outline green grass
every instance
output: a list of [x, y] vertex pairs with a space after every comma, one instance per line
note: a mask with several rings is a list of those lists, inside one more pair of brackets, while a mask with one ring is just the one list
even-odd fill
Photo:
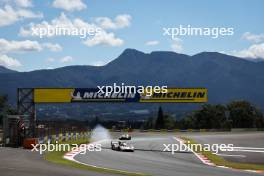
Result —
[[[110, 169], [104, 168], [99, 168], [91, 166], [89, 166], [77, 163], [73, 161], [68, 160], [63, 158], [64, 154], [68, 152], [60, 151], [52, 151], [54, 152], [49, 152], [45, 153], [44, 158], [45, 159], [50, 162], [57, 164], [65, 165], [71, 167], [84, 170], [99, 172], [115, 174], [121, 175], [134, 176], [147, 176], [147, 174], [130, 172], [119, 170]], [[60, 142], [66, 144], [78, 144], [78, 145], [87, 143], [90, 141], [86, 140], [82, 139], [83, 140], [70, 141], [64, 142]]]
[[[198, 149], [194, 152], [199, 153], [200, 153], [207, 157], [210, 161], [217, 165], [222, 166], [231, 167], [231, 168], [247, 170], [264, 170], [264, 165], [251, 164], [243, 163], [232, 162], [228, 161], [223, 158], [208, 151], [201, 151], [201, 149]], [[191, 139], [184, 137], [180, 137], [185, 141], [190, 141], [187, 143], [192, 144], [198, 144], [197, 142], [192, 139]]]

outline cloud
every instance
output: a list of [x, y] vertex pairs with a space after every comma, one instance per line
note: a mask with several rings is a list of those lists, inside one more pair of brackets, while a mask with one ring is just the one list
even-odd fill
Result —
[[16, 5], [20, 7], [32, 7], [33, 5], [32, 0], [15, 0]]
[[50, 50], [51, 51], [55, 52], [63, 50], [62, 49], [62, 48], [59, 44], [45, 43], [44, 42], [43, 47], [44, 47]]
[[86, 5], [81, 1], [83, 0], [54, 0], [52, 5], [53, 7], [63, 9], [67, 11], [78, 11], [82, 10], [86, 8]]
[[20, 41], [9, 41], [5, 39], [1, 39], [0, 37], [0, 53], [12, 53], [25, 52], [40, 51], [44, 49], [45, 48], [49, 49], [51, 51], [58, 51], [62, 50], [62, 47], [58, 44], [47, 43], [41, 44], [39, 42], [35, 41], [28, 40]]
[[182, 44], [182, 40], [178, 38], [174, 38], [172, 43], [171, 46], [172, 50], [178, 53], [181, 53], [183, 50]]
[[54, 62], [58, 62], [65, 63], [74, 61], [74, 58], [70, 56], [64, 56], [66, 57], [58, 58], [56, 59], [51, 57], [46, 59], [46, 62], [53, 63]]
[[114, 33], [107, 33], [104, 31], [103, 30], [100, 34], [96, 34], [95, 37], [94, 37], [83, 42], [86, 46], [90, 47], [98, 45], [107, 45], [115, 47], [115, 46], [119, 46], [123, 45], [124, 41], [122, 39], [116, 38]]
[[264, 43], [260, 43], [262, 44], [255, 44], [246, 49], [239, 51], [234, 51], [233, 50], [232, 55], [238, 56], [236, 57], [250, 58], [255, 59], [260, 58], [264, 59]]
[[42, 50], [42, 46], [36, 41], [24, 40], [26, 41], [9, 41], [4, 39], [0, 39], [0, 52], [3, 53], [20, 52], [38, 51]]
[[95, 66], [103, 66], [107, 64], [107, 62], [103, 61], [98, 61], [94, 62], [90, 65]]
[[[123, 44], [125, 42], [121, 39], [116, 37], [114, 33], [105, 31], [105, 30], [95, 24], [86, 22], [79, 18], [76, 18], [72, 20], [67, 17], [64, 13], [61, 13], [61, 15], [50, 22], [44, 21], [38, 24], [31, 23], [27, 28], [22, 27], [20, 30], [19, 35], [24, 37], [31, 36], [36, 37], [36, 35], [32, 35], [32, 30], [33, 28], [46, 29], [56, 29], [60, 28], [67, 29], [75, 29], [81, 31], [84, 29], [87, 31], [98, 31], [100, 32], [96, 32], [92, 35], [87, 36], [87, 38], [83, 39], [83, 43], [87, 46], [90, 47], [98, 45], [119, 46]], [[55, 33], [52, 34], [47, 36], [50, 37], [56, 37]]]
[[50, 62], [55, 62], [55, 59], [53, 58], [49, 58], [45, 61], [52, 63]]
[[[30, 23], [28, 27], [21, 27], [20, 30], [19, 35], [25, 37], [29, 36], [36, 37], [40, 37], [38, 36], [33, 34], [33, 29], [46, 29], [46, 30], [50, 29], [54, 30], [54, 31], [62, 28], [70, 31], [73, 29], [77, 29], [75, 30], [81, 29], [85, 29], [88, 31], [92, 30], [96, 30], [96, 26], [92, 24], [87, 23], [81, 19], [80, 18], [76, 18], [72, 20], [67, 17], [64, 13], [61, 13], [59, 17], [52, 19], [50, 22], [46, 21], [42, 21], [42, 22], [37, 24], [31, 23]], [[44, 36], [50, 37], [61, 36], [59, 35], [54, 32]], [[64, 33], [60, 34], [63, 35]]]
[[71, 56], [66, 56], [62, 58], [61, 57], [60, 62], [64, 63], [71, 62], [74, 60]]
[[131, 21], [132, 17], [130, 15], [126, 14], [124, 14], [116, 16], [114, 20], [109, 19], [111, 18], [105, 17], [99, 17], [95, 18], [95, 22], [101, 27], [104, 29], [119, 29], [127, 27], [131, 25]]
[[253, 34], [249, 32], [247, 32], [242, 35], [242, 39], [244, 39], [251, 42], [255, 43], [259, 43], [263, 41], [264, 41], [264, 34]]
[[43, 16], [43, 14], [41, 13], [35, 13], [29, 10], [25, 9], [20, 9], [22, 8], [17, 9], [13, 9], [11, 6], [7, 5], [5, 5], [4, 8], [0, 8], [0, 27], [5, 26], [11, 25], [12, 24], [20, 20], [30, 18], [42, 18]]
[[21, 66], [21, 63], [17, 60], [6, 55], [0, 55], [0, 65], [2, 65], [6, 67], [17, 67]]
[[147, 41], [145, 44], [145, 45], [150, 46], [154, 46], [159, 44], [159, 41], [155, 40], [151, 40], [153, 41]]

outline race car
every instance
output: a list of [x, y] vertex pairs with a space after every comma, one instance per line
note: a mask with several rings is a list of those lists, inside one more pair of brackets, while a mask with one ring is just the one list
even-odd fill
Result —
[[131, 136], [128, 134], [124, 134], [120, 136], [119, 139], [120, 140], [131, 140]]
[[114, 150], [119, 151], [130, 152], [134, 152], [134, 147], [132, 145], [128, 145], [126, 142], [116, 141], [111, 141], [111, 149]]

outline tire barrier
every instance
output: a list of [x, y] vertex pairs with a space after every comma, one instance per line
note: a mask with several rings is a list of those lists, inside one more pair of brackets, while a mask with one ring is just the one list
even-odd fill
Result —
[[37, 142], [40, 144], [51, 143], [60, 142], [75, 141], [81, 139], [85, 139], [90, 138], [91, 133], [89, 132], [91, 131], [88, 131], [84, 132], [72, 132], [58, 133], [51, 135], [44, 136], [40, 136], [37, 138]]

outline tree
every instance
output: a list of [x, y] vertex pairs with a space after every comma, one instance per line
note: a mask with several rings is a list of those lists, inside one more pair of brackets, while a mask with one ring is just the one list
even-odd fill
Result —
[[259, 110], [253, 105], [250, 102], [246, 101], [232, 101], [228, 106], [228, 108], [230, 112], [230, 119], [232, 120], [232, 124], [233, 128], [253, 128], [257, 127], [262, 124], [258, 124], [258, 123], [262, 123], [263, 119], [263, 115], [260, 110]]
[[173, 129], [175, 126], [175, 119], [171, 116], [169, 115], [165, 115], [164, 118], [164, 128], [169, 129]]
[[155, 119], [152, 117], [150, 117], [144, 122], [143, 127], [145, 129], [150, 129], [154, 128], [154, 124], [155, 120], [154, 122]]
[[256, 118], [256, 123], [255, 121], [256, 125], [256, 128], [260, 129], [264, 129], [264, 120], [263, 113], [262, 115]]
[[0, 112], [2, 112], [6, 109], [7, 105], [7, 101], [8, 99], [6, 95], [2, 96], [0, 96]]
[[202, 106], [202, 109], [198, 110], [193, 113], [193, 117], [192, 119], [194, 122], [194, 128], [201, 129], [217, 129], [221, 128], [223, 123], [227, 120], [225, 115], [226, 109], [226, 107], [220, 104], [216, 105], [207, 104]]
[[194, 113], [190, 113], [188, 114], [183, 118], [177, 121], [176, 124], [176, 128], [183, 129], [196, 128], [196, 126], [194, 118]]
[[0, 96], [0, 126], [2, 124], [4, 116], [6, 116], [8, 107], [7, 103], [8, 99], [7, 96]]
[[165, 122], [162, 108], [160, 107], [159, 107], [157, 120], [156, 121], [156, 126], [155, 124], [156, 128], [157, 129], [163, 129], [165, 126]]

